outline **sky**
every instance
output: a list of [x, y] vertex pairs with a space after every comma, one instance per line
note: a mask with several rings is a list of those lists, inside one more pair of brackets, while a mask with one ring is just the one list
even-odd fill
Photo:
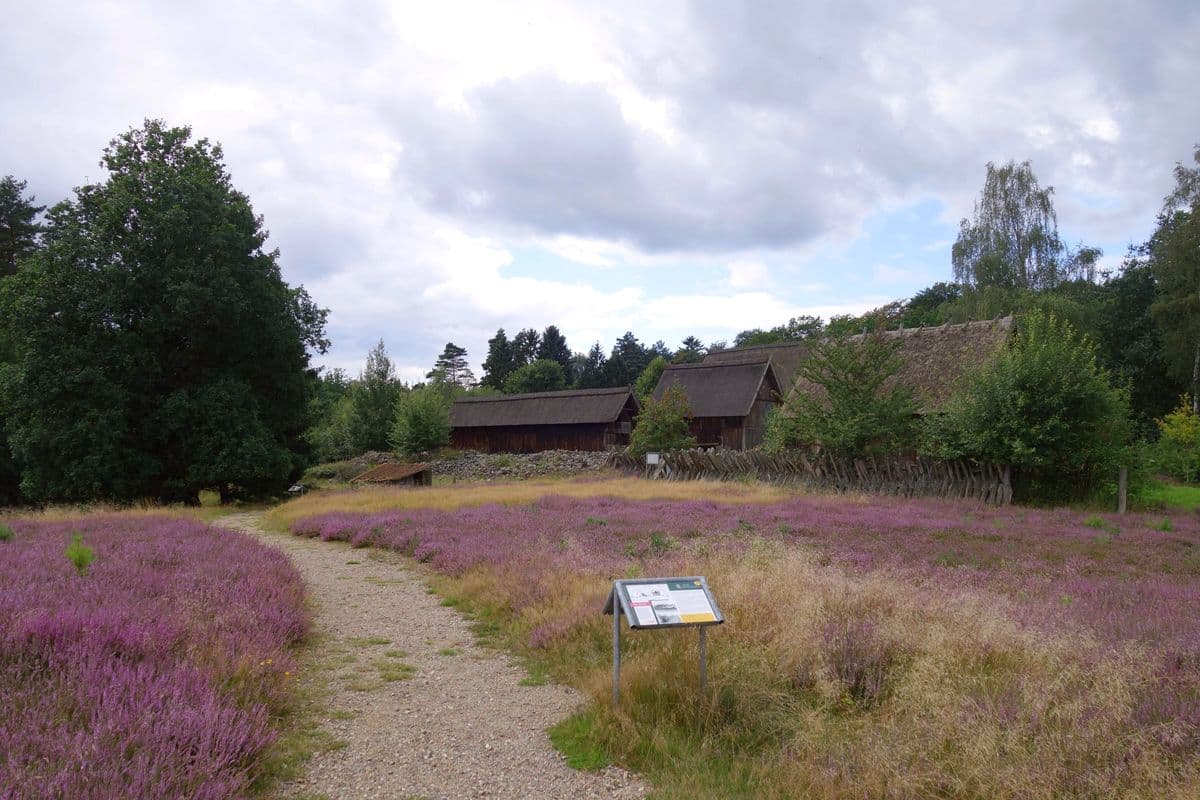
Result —
[[1052, 186], [1063, 239], [1101, 247], [1104, 268], [1117, 268], [1128, 246], [1146, 240], [1172, 180], [1171, 170], [1200, 144], [1200, 2], [833, 3], [757, 2], [253, 2], [0, 2], [0, 172], [25, 180], [40, 202], [57, 202], [85, 183], [104, 179], [99, 153], [111, 138], [148, 118], [160, 118], [221, 144], [232, 179], [264, 218], [288, 283], [302, 284], [329, 314], [330, 351], [315, 362], [358, 374], [373, 343], [383, 339], [402, 379], [420, 381], [448, 340], [467, 348], [477, 374], [493, 332], [557, 324], [577, 352], [631, 330], [644, 342], [727, 339], [744, 329], [779, 325], [794, 315], [859, 313], [951, 277], [950, 251], [961, 218], [971, 216], [989, 163], [1030, 160], [1042, 186]]

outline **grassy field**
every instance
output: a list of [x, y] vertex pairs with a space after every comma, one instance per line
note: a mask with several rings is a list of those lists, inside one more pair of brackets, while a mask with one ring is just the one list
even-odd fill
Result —
[[[583, 688], [594, 700], [585, 712], [554, 730], [553, 737], [577, 764], [597, 766], [614, 759], [649, 776], [662, 798], [713, 797], [1196, 798], [1200, 791], [1200, 516], [1192, 513], [1109, 515], [1070, 510], [991, 509], [952, 502], [800, 496], [762, 487], [590, 480], [407, 490], [370, 490], [304, 497], [274, 510], [271, 521], [301, 534], [402, 551], [428, 564], [439, 592], [474, 616], [478, 633], [522, 654], [536, 670]], [[710, 635], [710, 694], [698, 697], [694, 631], [631, 633], [621, 709], [608, 706], [611, 623], [599, 613], [612, 578], [661, 574], [706, 574], [730, 622]]]

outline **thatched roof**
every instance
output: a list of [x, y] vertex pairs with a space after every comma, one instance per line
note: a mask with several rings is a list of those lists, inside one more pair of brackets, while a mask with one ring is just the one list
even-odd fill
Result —
[[688, 399], [695, 417], [741, 417], [749, 414], [761, 386], [765, 380], [773, 392], [780, 391], [780, 385], [769, 359], [761, 357], [726, 363], [677, 364], [668, 366], [664, 371], [654, 391], [654, 399], [659, 400], [669, 387], [676, 386], [682, 389]]
[[371, 468], [352, 479], [352, 483], [360, 482], [381, 483], [393, 482], [403, 480], [419, 473], [430, 469], [430, 465], [426, 463], [386, 463]]
[[607, 424], [617, 420], [628, 401], [638, 405], [630, 388], [589, 389], [465, 398], [455, 401], [451, 409], [451, 423], [454, 428], [538, 425], [587, 424]]
[[[921, 414], [936, 411], [943, 407], [966, 369], [981, 363], [1004, 344], [1013, 328], [1013, 317], [1005, 317], [997, 320], [888, 331], [881, 334], [888, 339], [899, 339], [902, 365], [895, 379], [914, 390]], [[818, 388], [796, 374], [809, 352], [809, 343], [800, 342], [758, 346], [718, 352], [707, 356], [703, 364], [735, 362], [740, 359], [769, 357], [788, 391], [812, 391]], [[861, 339], [862, 335], [849, 337], [853, 340]]]

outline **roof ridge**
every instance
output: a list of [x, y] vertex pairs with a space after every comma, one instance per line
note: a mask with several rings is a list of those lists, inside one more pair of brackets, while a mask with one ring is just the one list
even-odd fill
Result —
[[602, 388], [574, 389], [516, 394], [506, 394], [456, 398], [454, 403], [483, 402], [498, 402], [553, 397], [590, 396], [621, 393], [626, 394], [632, 391], [629, 387], [600, 387]]

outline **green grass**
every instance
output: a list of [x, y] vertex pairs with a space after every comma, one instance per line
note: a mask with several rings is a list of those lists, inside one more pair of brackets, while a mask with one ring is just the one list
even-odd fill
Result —
[[1139, 504], [1152, 508], [1176, 509], [1190, 511], [1200, 509], [1200, 486], [1164, 482], [1159, 480], [1153, 480], [1139, 495]]
[[375, 636], [370, 636], [366, 637], [351, 637], [346, 640], [348, 644], [354, 647], [363, 647], [389, 645], [393, 642], [390, 638]]
[[581, 712], [570, 717], [548, 729], [547, 733], [553, 745], [565, 758], [568, 765], [574, 769], [597, 772], [608, 766], [612, 763], [601, 743], [601, 737], [597, 729], [595, 716], [590, 712]]
[[460, 654], [461, 650], [451, 647], [443, 648], [437, 651], [437, 654], [441, 656], [456, 656]]

